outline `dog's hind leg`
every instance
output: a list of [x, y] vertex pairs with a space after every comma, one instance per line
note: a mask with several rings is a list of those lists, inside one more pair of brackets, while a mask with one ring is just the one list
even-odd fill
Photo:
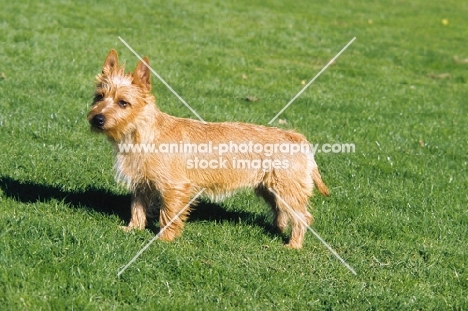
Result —
[[275, 219], [274, 220], [274, 228], [281, 234], [285, 233], [289, 223], [289, 218], [288, 214], [277, 206], [277, 201], [276, 197], [272, 192], [267, 189], [263, 187], [259, 187], [255, 189], [255, 193], [263, 198], [268, 204], [271, 208], [274, 214]]
[[284, 187], [279, 183], [270, 189], [275, 198], [277, 213], [277, 219], [276, 217], [277, 226], [280, 226], [289, 220], [291, 227], [291, 234], [289, 242], [286, 246], [290, 248], [302, 248], [304, 237], [308, 226], [313, 222], [313, 216], [307, 211], [308, 195], [300, 191], [301, 190], [299, 186], [294, 184], [289, 184]]

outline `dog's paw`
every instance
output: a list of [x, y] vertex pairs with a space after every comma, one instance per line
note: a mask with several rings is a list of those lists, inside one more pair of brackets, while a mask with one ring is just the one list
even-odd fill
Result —
[[173, 241], [176, 237], [176, 234], [173, 234], [175, 233], [168, 230], [162, 230], [164, 231], [160, 231], [158, 234], [159, 239], [163, 241], [169, 242]]
[[131, 232], [137, 230], [142, 230], [141, 228], [133, 226], [119, 226], [120, 229], [126, 232]]
[[128, 232], [132, 231], [133, 228], [128, 226], [119, 226], [119, 229], [124, 230], [122, 231]]
[[301, 244], [293, 243], [290, 242], [284, 245], [284, 246], [289, 249], [301, 249], [302, 247], [302, 245]]

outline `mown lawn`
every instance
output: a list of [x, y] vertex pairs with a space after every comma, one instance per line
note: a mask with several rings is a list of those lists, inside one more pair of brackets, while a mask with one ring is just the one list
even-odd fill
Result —
[[[467, 2], [463, 1], [383, 1], [372, 3], [337, 0], [324, 3], [308, 1], [148, 1], [123, 1], [116, 5], [91, 1], [59, 1], [25, 2], [0, 0], [0, 309], [5, 310], [214, 310], [225, 309], [266, 310], [468, 310], [468, 102]], [[138, 60], [118, 39], [119, 35], [139, 53], [150, 57], [152, 67], [207, 121], [241, 121], [265, 124], [354, 37], [358, 38], [272, 125], [304, 133], [314, 144], [354, 143], [355, 153], [320, 154], [315, 155], [324, 179], [332, 192], [330, 198], [312, 197], [315, 230], [358, 272], [355, 277], [309, 232], [303, 250], [294, 252], [283, 247], [284, 237], [271, 232], [272, 218], [265, 204], [247, 190], [219, 205], [202, 201], [192, 214], [182, 237], [173, 243], [154, 242], [119, 278], [116, 273], [156, 234], [152, 229], [128, 234], [117, 228], [129, 221], [129, 194], [113, 181], [113, 150], [104, 137], [90, 133], [86, 115], [93, 96], [93, 81], [110, 49], [114, 48], [131, 71]], [[196, 118], [166, 87], [153, 76], [153, 90], [161, 110], [180, 117]]]

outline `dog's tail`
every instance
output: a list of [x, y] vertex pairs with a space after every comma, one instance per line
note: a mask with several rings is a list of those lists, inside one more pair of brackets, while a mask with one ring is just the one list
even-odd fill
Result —
[[323, 182], [319, 171], [317, 166], [315, 166], [312, 170], [312, 178], [315, 185], [320, 193], [325, 196], [329, 196], [329, 191], [327, 187], [324, 182]]

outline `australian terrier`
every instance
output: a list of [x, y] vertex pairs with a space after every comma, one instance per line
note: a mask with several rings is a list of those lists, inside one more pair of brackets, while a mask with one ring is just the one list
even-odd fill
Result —
[[301, 249], [307, 226], [313, 222], [313, 217], [307, 210], [309, 199], [315, 186], [321, 194], [328, 196], [328, 189], [322, 180], [311, 149], [304, 152], [304, 146], [310, 146], [305, 137], [298, 133], [271, 127], [235, 122], [210, 123], [189, 119], [175, 117], [162, 112], [156, 107], [155, 98], [151, 93], [149, 61], [146, 57], [138, 63], [133, 74], [124, 72], [124, 67], [119, 65], [116, 51], [111, 50], [104, 62], [102, 73], [97, 75], [94, 100], [87, 118], [93, 130], [106, 135], [115, 147], [117, 153], [115, 166], [117, 178], [125, 184], [132, 193], [131, 216], [127, 229], [144, 229], [147, 224], [147, 217], [155, 202], [160, 202], [159, 219], [161, 228], [160, 239], [170, 241], [180, 235], [189, 212], [188, 204], [194, 195], [202, 191], [209, 199], [220, 200], [228, 196], [236, 190], [250, 187], [270, 205], [275, 215], [275, 226], [282, 233], [291, 225], [291, 233], [287, 247]]

